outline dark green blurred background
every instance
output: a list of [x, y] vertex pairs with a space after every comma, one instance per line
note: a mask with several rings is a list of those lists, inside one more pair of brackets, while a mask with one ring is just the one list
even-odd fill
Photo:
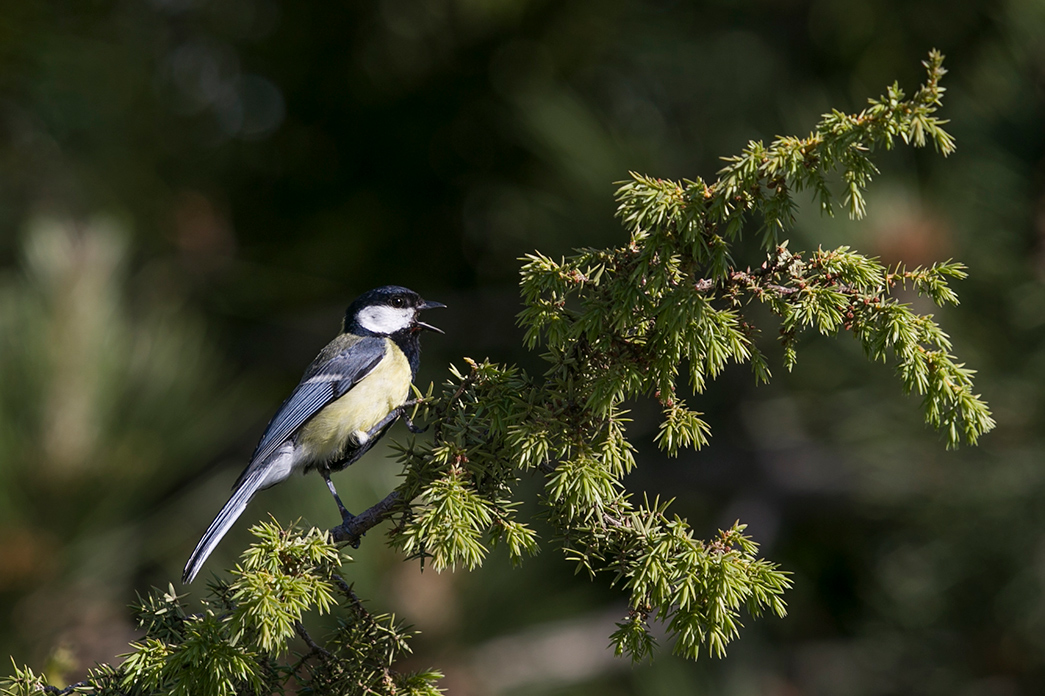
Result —
[[[604, 649], [613, 623], [624, 610], [617, 593], [574, 573], [552, 546], [517, 572], [497, 553], [481, 572], [437, 575], [386, 551], [373, 531], [346, 572], [377, 611], [394, 611], [421, 629], [414, 665], [442, 667], [452, 694], [1035, 694], [1045, 676], [1045, 403], [1045, 2], [1039, 0], [670, 1], [384, 0], [378, 2], [242, 0], [17, 0], [0, 8], [0, 653], [67, 679], [128, 649], [134, 593], [167, 586], [226, 495], [270, 416], [316, 351], [333, 335], [347, 301], [376, 284], [403, 283], [451, 307], [433, 319], [448, 335], [427, 336], [420, 383], [439, 382], [464, 355], [541, 368], [515, 329], [517, 257], [535, 248], [555, 256], [577, 246], [617, 246], [625, 238], [613, 216], [613, 183], [633, 170], [665, 177], [710, 176], [749, 140], [806, 133], [831, 106], [856, 111], [894, 79], [913, 91], [930, 47], [947, 54], [945, 116], [960, 148], [950, 159], [904, 149], [882, 156], [866, 222], [802, 215], [791, 249], [847, 244], [891, 262], [964, 261], [972, 276], [958, 287], [963, 303], [940, 317], [1000, 423], [979, 447], [948, 454], [885, 366], [867, 364], [853, 340], [804, 338], [796, 371], [756, 389], [746, 369], [731, 370], [693, 403], [713, 425], [713, 446], [669, 461], [654, 452], [655, 409], [633, 404], [641, 467], [628, 481], [634, 490], [670, 495], [705, 537], [740, 517], [769, 557], [795, 573], [788, 618], [752, 620], [726, 660], [687, 663], [662, 651], [653, 665], [633, 668]], [[311, 476], [262, 494], [204, 571], [227, 568], [248, 541], [247, 522], [269, 514], [330, 527], [338, 518], [320, 480]], [[350, 509], [366, 507], [395, 485], [395, 470], [380, 449], [338, 479]], [[770, 324], [762, 346], [779, 359]]]

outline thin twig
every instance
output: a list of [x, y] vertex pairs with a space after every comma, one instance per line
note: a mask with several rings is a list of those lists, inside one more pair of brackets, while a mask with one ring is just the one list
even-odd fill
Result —
[[42, 682], [38, 684], [38, 690], [48, 694], [66, 695], [74, 693], [76, 689], [89, 685], [93, 685], [91, 680], [87, 679], [67, 686], [62, 688], [42, 683]]
[[312, 653], [318, 654], [328, 659], [332, 657], [331, 653], [315, 642], [300, 621], [295, 621], [295, 629], [298, 634], [309, 647]]
[[335, 573], [331, 576], [335, 583], [352, 605], [353, 608], [363, 617], [372, 621], [372, 617], [369, 611], [365, 607], [362, 601], [354, 591], [353, 587], [349, 584], [339, 575]]

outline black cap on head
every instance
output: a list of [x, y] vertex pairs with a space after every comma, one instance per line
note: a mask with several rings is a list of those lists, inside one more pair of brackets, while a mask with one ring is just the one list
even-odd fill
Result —
[[[425, 301], [418, 293], [401, 286], [389, 285], [373, 289], [357, 297], [347, 308], [343, 326], [345, 331], [364, 334], [389, 335], [401, 331], [427, 329], [443, 333], [438, 328], [417, 320], [417, 314], [426, 309], [445, 307], [442, 303]], [[392, 311], [385, 313], [366, 311], [376, 307], [385, 307]]]

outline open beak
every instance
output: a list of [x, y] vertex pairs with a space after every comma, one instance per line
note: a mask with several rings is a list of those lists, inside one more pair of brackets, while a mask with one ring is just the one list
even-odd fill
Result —
[[[420, 306], [419, 311], [437, 308], [445, 308], [446, 305], [438, 302], [430, 301], [426, 301]], [[416, 320], [416, 325], [420, 328], [439, 333], [444, 335], [444, 331], [430, 324]]]

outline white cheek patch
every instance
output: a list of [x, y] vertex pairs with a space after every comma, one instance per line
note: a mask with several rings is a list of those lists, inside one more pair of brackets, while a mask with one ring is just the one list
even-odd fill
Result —
[[379, 334], [391, 334], [409, 327], [413, 323], [414, 310], [410, 308], [395, 308], [381, 305], [368, 307], [362, 310], [358, 316], [358, 322], [366, 330]]

